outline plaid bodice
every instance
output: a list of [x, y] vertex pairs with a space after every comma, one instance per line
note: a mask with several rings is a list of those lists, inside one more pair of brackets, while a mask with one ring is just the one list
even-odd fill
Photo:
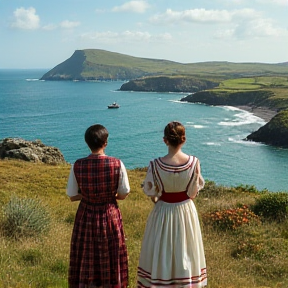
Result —
[[120, 160], [116, 158], [104, 155], [98, 155], [90, 154], [88, 157], [77, 160], [74, 165], [74, 173], [81, 193], [85, 202], [99, 204], [116, 203], [115, 195], [118, 187], [121, 164]]

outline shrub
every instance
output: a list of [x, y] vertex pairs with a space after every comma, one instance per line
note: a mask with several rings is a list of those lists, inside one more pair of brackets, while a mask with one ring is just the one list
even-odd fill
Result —
[[283, 221], [287, 218], [288, 214], [288, 193], [280, 192], [276, 192], [278, 193], [273, 193], [265, 194], [260, 197], [256, 200], [256, 202], [251, 209], [252, 209], [254, 213], [264, 218], [279, 221], [279, 222]]
[[236, 249], [232, 251], [231, 256], [235, 258], [248, 258], [252, 257], [260, 260], [266, 257], [265, 249], [264, 248], [262, 243], [253, 243], [252, 239], [249, 239], [249, 241], [243, 241], [239, 242]]
[[246, 225], [254, 223], [255, 224], [259, 224], [260, 220], [258, 216], [254, 214], [251, 210], [249, 210], [247, 206], [243, 205], [242, 207], [238, 207], [233, 209], [228, 209], [220, 211], [213, 212], [205, 215], [204, 217], [204, 221], [206, 220], [207, 222], [212, 224], [215, 227], [225, 231], [226, 230], [234, 230], [239, 227], [243, 225]]
[[37, 200], [13, 197], [3, 208], [3, 216], [2, 225], [3, 233], [7, 236], [15, 238], [26, 237], [37, 235], [48, 230], [50, 222], [50, 217], [47, 211], [42, 207], [41, 202]]
[[64, 221], [69, 224], [73, 224], [75, 219], [75, 213], [71, 213], [73, 212], [69, 213], [65, 218]]

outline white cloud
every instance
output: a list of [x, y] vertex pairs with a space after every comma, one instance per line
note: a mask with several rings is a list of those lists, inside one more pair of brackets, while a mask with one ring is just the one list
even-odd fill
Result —
[[175, 24], [180, 24], [185, 22], [196, 23], [212, 23], [210, 24], [219, 23], [228, 23], [238, 18], [245, 18], [243, 19], [250, 18], [259, 17], [260, 13], [252, 9], [242, 9], [230, 11], [226, 10], [207, 10], [203, 8], [199, 9], [195, 9], [180, 11], [174, 11], [171, 9], [167, 9], [165, 13], [156, 15], [150, 18], [150, 22], [157, 24], [168, 24], [166, 23]]
[[29, 30], [34, 30], [39, 28], [39, 25], [40, 19], [36, 12], [35, 8], [31, 7], [27, 9], [26, 9], [22, 7], [20, 8], [18, 8], [13, 12], [14, 16], [14, 20], [11, 26], [14, 28], [24, 29]]
[[57, 27], [57, 25], [53, 24], [49, 24], [42, 27], [43, 30], [51, 31], [56, 29]]
[[149, 4], [145, 1], [140, 0], [137, 0], [133, 1], [127, 2], [120, 6], [116, 6], [111, 10], [114, 12], [130, 12], [139, 13], [143, 13], [149, 8]]
[[251, 19], [247, 21], [241, 21], [229, 28], [217, 31], [214, 36], [216, 38], [232, 38], [243, 39], [262, 38], [266, 37], [271, 38], [271, 37], [278, 38], [288, 38], [288, 30], [275, 26], [271, 19], [258, 18], [256, 19]]
[[80, 25], [80, 22], [74, 21], [75, 22], [66, 20], [64, 22], [63, 20], [60, 24], [60, 27], [64, 29], [72, 29]]
[[269, 19], [255, 19], [237, 26], [235, 30], [235, 36], [240, 37], [267, 37], [265, 36], [275, 37], [288, 36], [288, 31], [282, 28], [274, 26], [271, 20]]
[[165, 13], [156, 15], [149, 19], [152, 23], [161, 24], [173, 23], [174, 24], [186, 22], [227, 22], [231, 21], [231, 14], [226, 10], [211, 10], [199, 9], [195, 9], [180, 11], [174, 11], [171, 9], [167, 9]]

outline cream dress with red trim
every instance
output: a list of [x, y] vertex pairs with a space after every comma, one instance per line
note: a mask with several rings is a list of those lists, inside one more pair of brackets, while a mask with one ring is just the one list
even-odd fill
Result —
[[159, 197], [160, 199], [155, 205], [148, 218], [142, 243], [138, 269], [138, 282], [137, 287], [165, 287], [170, 288], [191, 287], [195, 288], [207, 286], [206, 264], [201, 232], [197, 211], [193, 201], [189, 199], [177, 203], [177, 194], [174, 203], [168, 203], [161, 200], [162, 193], [173, 193], [186, 191], [188, 197], [194, 198], [204, 186], [204, 180], [200, 171], [200, 161], [194, 156], [190, 156], [188, 161], [184, 165], [178, 166], [173, 166], [163, 163], [160, 158], [152, 160], [149, 165], [143, 188], [145, 194], [149, 196]]

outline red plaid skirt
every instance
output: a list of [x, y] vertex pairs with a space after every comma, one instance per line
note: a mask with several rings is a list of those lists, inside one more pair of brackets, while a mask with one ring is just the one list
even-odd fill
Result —
[[90, 204], [86, 203], [82, 200], [80, 204], [75, 218], [75, 222], [72, 235], [71, 244], [69, 274], [68, 280], [69, 288], [92, 288], [96, 287], [115, 288], [125, 288], [128, 284], [128, 259], [123, 228], [121, 212], [116, 204]]

